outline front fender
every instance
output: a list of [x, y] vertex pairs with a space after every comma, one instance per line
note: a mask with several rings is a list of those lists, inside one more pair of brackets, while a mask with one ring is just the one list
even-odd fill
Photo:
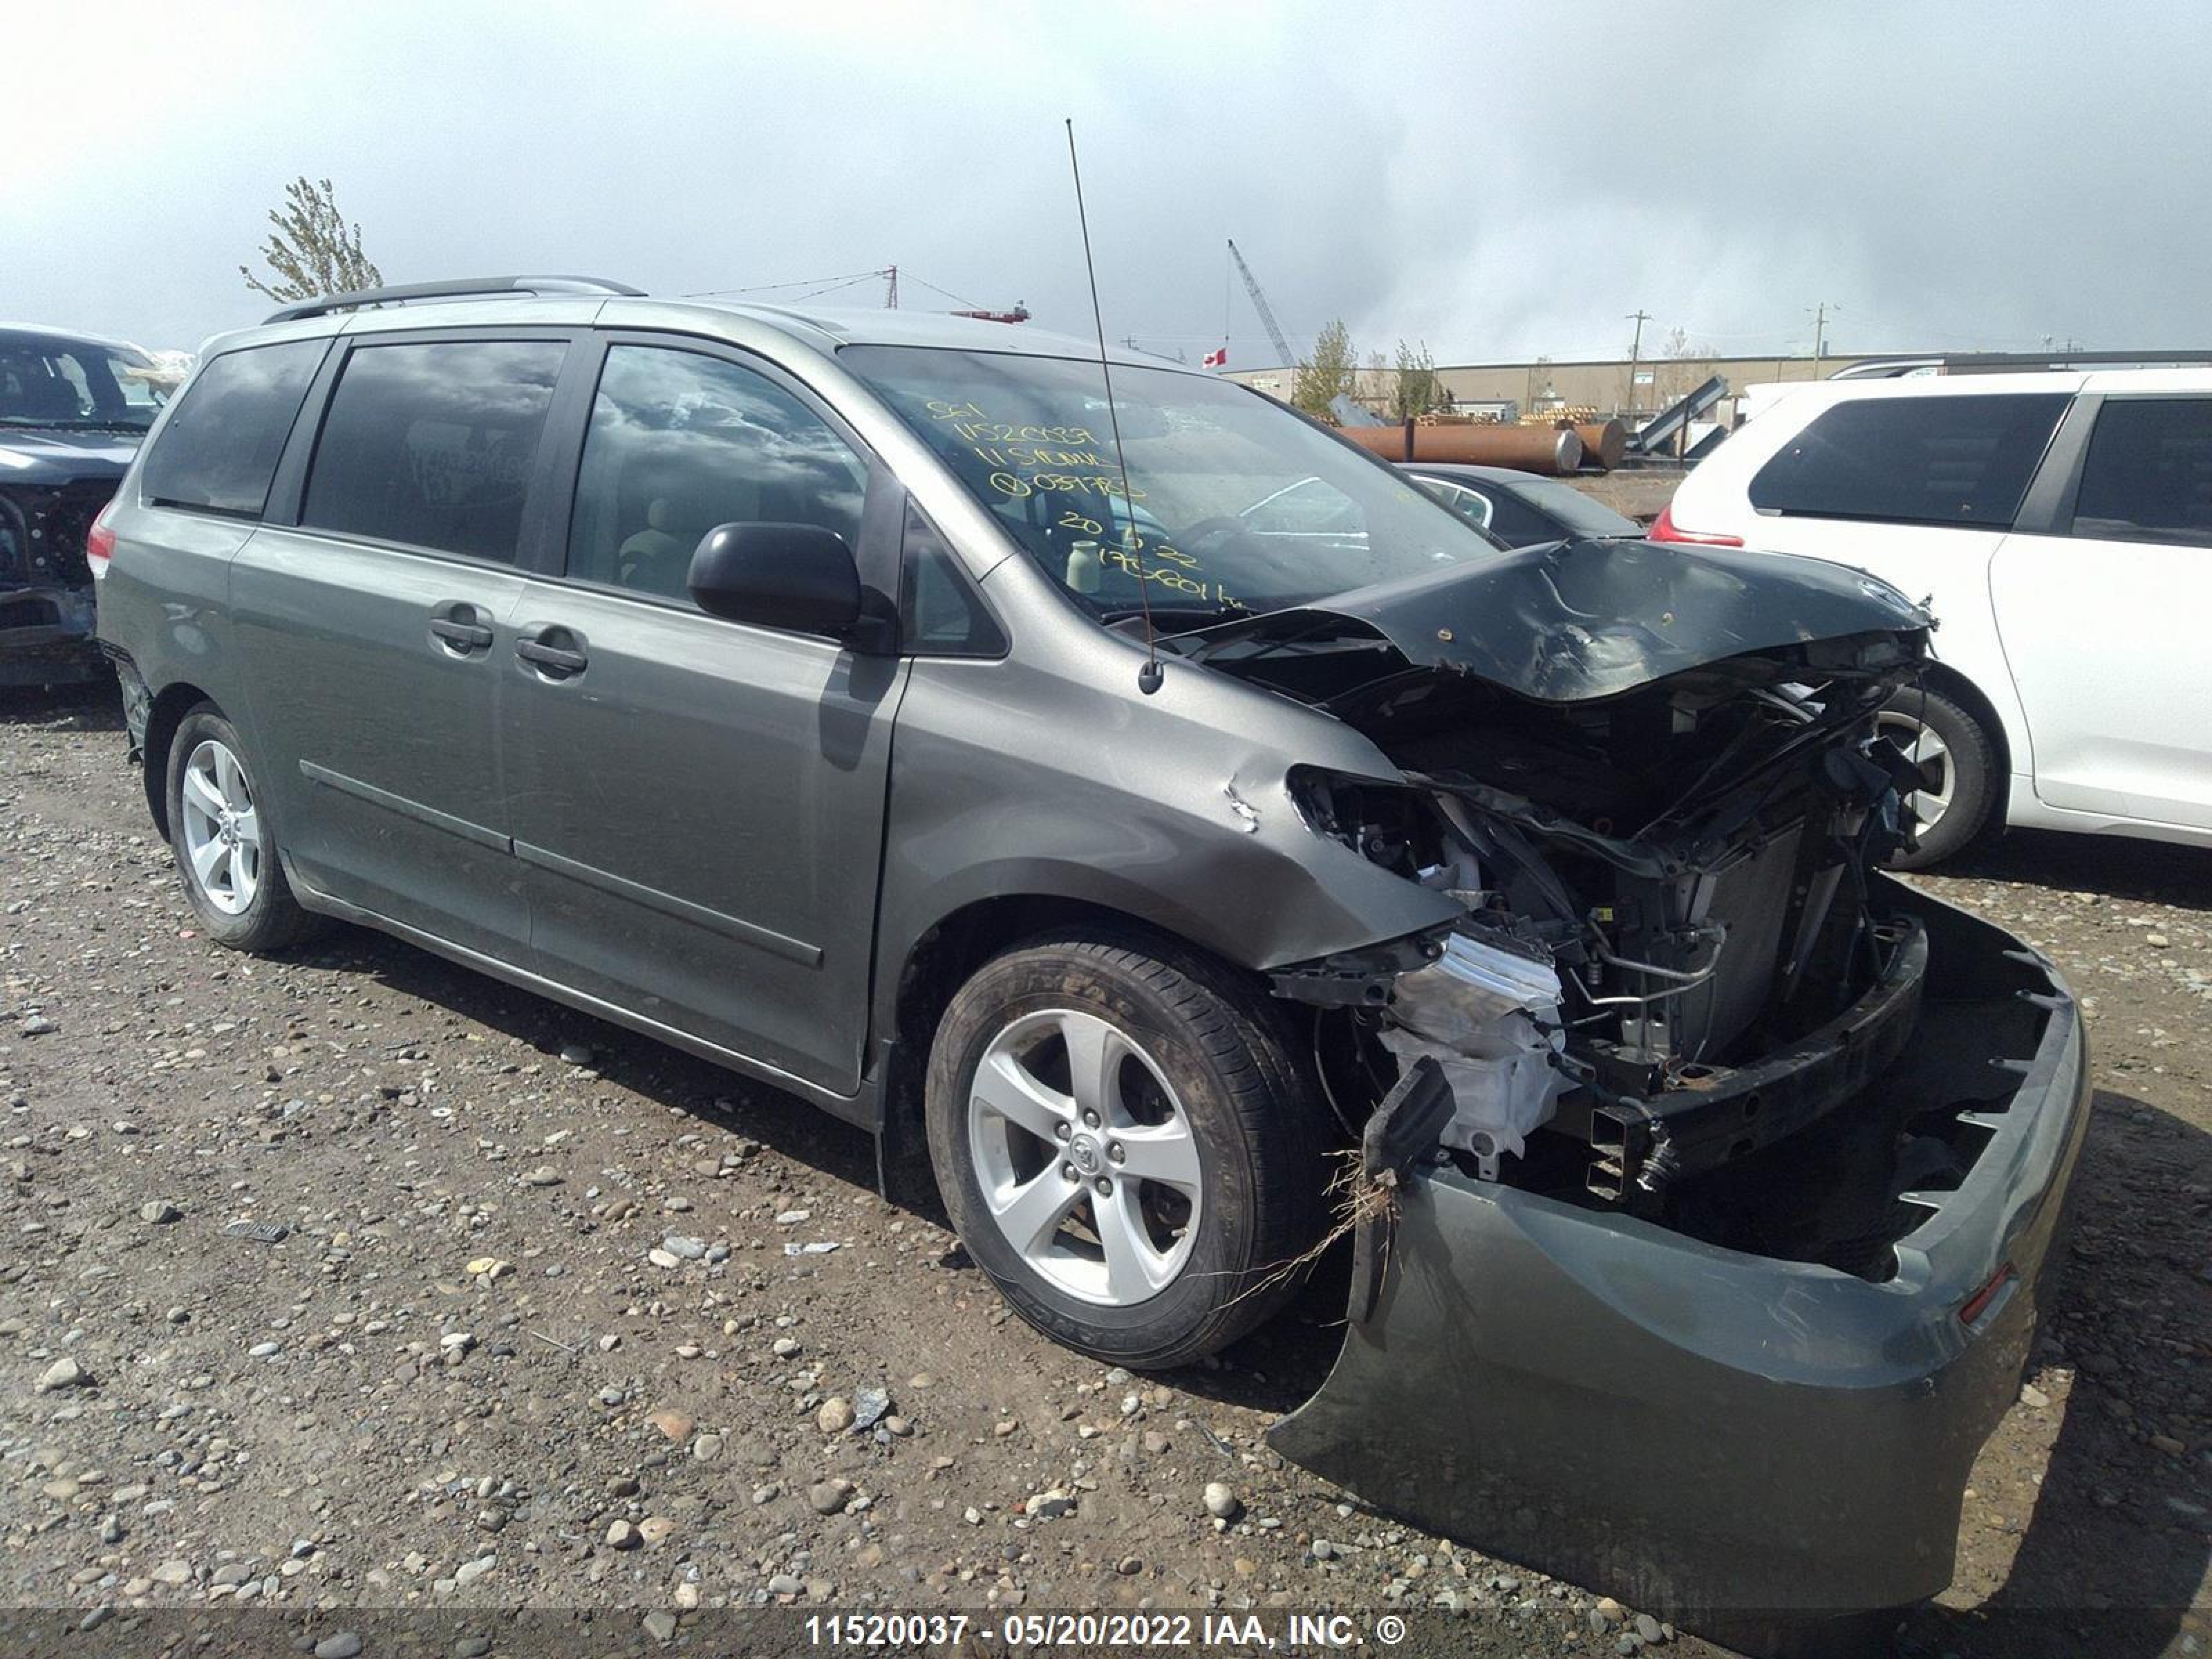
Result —
[[1174, 665], [1158, 698], [1115, 693], [1018, 664], [918, 660], [902, 704], [893, 750], [878, 938], [882, 988], [932, 927], [978, 900], [1033, 895], [1096, 903], [1140, 919], [1243, 968], [1263, 971], [1446, 926], [1460, 913], [1453, 900], [1390, 873], [1305, 825], [1290, 796], [1287, 775], [1298, 763], [1388, 779], [1396, 772], [1364, 738], [1333, 720], [1189, 665]]

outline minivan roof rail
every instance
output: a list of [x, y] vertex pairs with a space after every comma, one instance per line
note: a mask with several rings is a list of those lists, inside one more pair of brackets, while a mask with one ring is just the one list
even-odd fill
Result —
[[644, 290], [610, 280], [575, 276], [514, 276], [437, 281], [385, 287], [322, 296], [279, 309], [264, 320], [269, 324], [312, 318], [355, 307], [485, 295], [605, 295], [641, 297]]

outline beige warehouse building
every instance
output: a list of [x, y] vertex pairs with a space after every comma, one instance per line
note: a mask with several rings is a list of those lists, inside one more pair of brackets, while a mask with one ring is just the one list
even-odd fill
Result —
[[[1822, 379], [1866, 358], [1824, 353], [1818, 360], [1809, 356], [1644, 359], [1632, 366], [1628, 359], [1525, 362], [1437, 366], [1438, 386], [1459, 407], [1512, 404], [1519, 416], [1560, 409], [1594, 409], [1603, 414], [1650, 416], [1663, 410], [1716, 374], [1724, 376], [1732, 392], [1751, 385]], [[1231, 372], [1229, 377], [1286, 401], [1291, 394], [1294, 370], [1275, 367]], [[1359, 396], [1379, 407], [1389, 403], [1390, 374], [1388, 371], [1364, 371]], [[1729, 423], [1735, 412], [1731, 397], [1710, 416]]]

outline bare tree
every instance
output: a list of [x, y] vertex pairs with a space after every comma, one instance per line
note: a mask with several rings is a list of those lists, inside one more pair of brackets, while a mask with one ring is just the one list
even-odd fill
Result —
[[1670, 330], [1660, 346], [1660, 361], [1654, 364], [1653, 390], [1657, 406], [1664, 410], [1711, 376], [1717, 351], [1710, 343], [1692, 343], [1684, 329], [1677, 325]]
[[1320, 419], [1328, 419], [1330, 403], [1336, 398], [1356, 393], [1358, 374], [1358, 360], [1347, 330], [1340, 319], [1334, 320], [1322, 330], [1310, 360], [1296, 366], [1291, 401], [1296, 407]]
[[243, 264], [238, 267], [249, 289], [280, 303], [291, 303], [383, 285], [381, 272], [363, 252], [359, 223], [348, 223], [337, 208], [331, 179], [311, 181], [302, 174], [286, 187], [284, 205], [267, 214], [273, 229], [260, 252], [275, 281], [264, 281]]

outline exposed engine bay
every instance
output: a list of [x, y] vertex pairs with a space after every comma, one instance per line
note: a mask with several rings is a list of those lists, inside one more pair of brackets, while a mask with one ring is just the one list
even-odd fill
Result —
[[[1207, 661], [1334, 714], [1370, 737], [1403, 775], [1396, 781], [1300, 771], [1291, 791], [1309, 827], [1407, 879], [1450, 895], [1464, 912], [1449, 933], [1360, 959], [1337, 958], [1276, 976], [1278, 994], [1316, 1006], [1316, 1059], [1343, 1116], [1355, 1122], [1425, 1055], [1439, 1067], [1454, 1101], [1443, 1147], [1468, 1175], [1647, 1216], [1698, 1237], [1881, 1275], [1899, 1171], [1883, 1168], [1847, 1184], [1860, 1209], [1808, 1232], [1786, 1172], [1764, 1167], [1755, 1197], [1708, 1179], [1818, 1125], [1899, 1058], [1917, 1027], [1929, 946], [1920, 923], [1880, 903], [1869, 877], [1904, 840], [1899, 796], [1922, 786], [1913, 763], [1875, 728], [1874, 713], [1920, 673], [1926, 620], [1897, 600], [1896, 626], [1784, 640], [1653, 676], [1674, 640], [1644, 650], [1644, 617], [1575, 630], [1572, 647], [1602, 662], [1610, 694], [1537, 698], [1463, 661], [1414, 659], [1407, 629], [1382, 605], [1364, 617], [1311, 613], [1294, 629], [1218, 645]], [[1862, 1126], [1870, 1157], [1893, 1159], [1901, 1126]], [[1554, 604], [1573, 544], [1541, 551]], [[1943, 1148], [1934, 1145], [1913, 1177], [1941, 1178]], [[1563, 691], [1556, 659], [1531, 667]], [[1425, 632], [1455, 642], [1450, 617]]]
[[[1948, 1583], [1972, 1458], [2015, 1395], [2087, 1123], [2087, 1054], [2075, 1005], [2049, 963], [2003, 932], [1880, 871], [1910, 830], [1899, 801], [1924, 783], [1875, 718], [1922, 675], [1932, 619], [1892, 589], [1843, 566], [1753, 553], [1619, 541], [1558, 543], [1178, 637], [1174, 649], [1346, 722], [1379, 751], [1358, 776], [1310, 766], [1288, 775], [1287, 797], [1311, 833], [1449, 902], [1441, 925], [1274, 970], [1270, 984], [1306, 1024], [1313, 1067], [1348, 1139], [1350, 1269], [1344, 1345], [1324, 1386], [1268, 1433], [1276, 1451], [1391, 1513], [1483, 1548], [1732, 1632], [1786, 1612], [1812, 1621], [1931, 1595]], [[1716, 1423], [1753, 1454], [1710, 1456]]]

